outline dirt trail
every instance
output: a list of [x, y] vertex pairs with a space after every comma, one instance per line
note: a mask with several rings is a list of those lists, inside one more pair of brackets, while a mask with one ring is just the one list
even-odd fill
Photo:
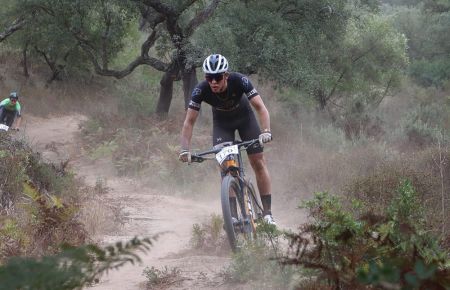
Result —
[[[107, 181], [107, 185], [110, 189], [107, 195], [108, 199], [121, 203], [126, 219], [126, 223], [112, 235], [100, 237], [101, 242], [110, 243], [117, 241], [126, 241], [135, 236], [150, 236], [164, 232], [147, 255], [142, 255], [142, 265], [128, 265], [103, 277], [99, 283], [90, 288], [97, 289], [119, 290], [128, 289], [145, 289], [144, 284], [146, 279], [142, 274], [145, 267], [155, 267], [160, 269], [166, 266], [170, 268], [176, 267], [181, 270], [181, 276], [178, 282], [164, 289], [229, 289], [229, 285], [225, 286], [220, 275], [229, 261], [228, 257], [197, 255], [189, 250], [189, 242], [193, 223], [202, 223], [213, 213], [220, 213], [220, 207], [219, 200], [201, 203], [195, 201], [174, 196], [159, 195], [150, 188], [143, 188], [131, 179], [119, 178], [115, 175], [113, 167], [107, 162], [93, 162], [85, 157], [76, 144], [75, 134], [79, 129], [79, 122], [85, 117], [78, 115], [71, 115], [46, 119], [28, 116], [25, 120], [23, 132], [34, 148], [40, 152], [45, 159], [54, 162], [70, 159], [70, 165], [78, 175], [84, 177], [88, 184], [94, 185], [98, 177]], [[291, 223], [292, 218], [288, 210], [277, 216], [279, 224]]]

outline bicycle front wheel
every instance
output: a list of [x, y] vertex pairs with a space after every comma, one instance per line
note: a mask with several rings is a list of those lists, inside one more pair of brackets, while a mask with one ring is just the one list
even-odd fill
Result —
[[[227, 175], [222, 179], [221, 197], [222, 209], [223, 221], [226, 234], [227, 232], [228, 241], [232, 250], [237, 251], [238, 237], [239, 233], [244, 233], [244, 226], [245, 214], [243, 214], [243, 209], [241, 205], [240, 199], [242, 199], [242, 194], [241, 187], [239, 184], [239, 180], [231, 175]], [[236, 196], [237, 210], [237, 216], [233, 217], [230, 204], [230, 197]]]

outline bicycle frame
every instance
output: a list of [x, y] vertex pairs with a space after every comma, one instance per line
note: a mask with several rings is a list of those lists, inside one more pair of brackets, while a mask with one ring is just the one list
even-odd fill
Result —
[[[242, 142], [242, 141], [227, 142], [223, 144], [223, 146], [213, 148], [213, 149], [194, 154], [191, 157], [191, 162], [196, 162], [200, 163], [211, 158], [203, 157], [211, 154], [217, 154], [221, 152], [225, 147], [234, 145], [238, 145], [238, 152], [233, 154], [228, 155], [227, 157], [231, 156], [233, 158], [225, 159], [224, 158], [223, 163], [219, 162], [219, 166], [221, 167], [221, 172], [222, 178], [228, 174], [230, 174], [234, 177], [237, 177], [239, 180], [241, 189], [244, 189], [245, 185], [245, 179], [244, 167], [241, 154], [241, 150], [244, 150], [258, 142], [262, 146], [262, 142], [258, 139], [253, 139], [251, 140]], [[235, 162], [229, 162], [233, 160]]]

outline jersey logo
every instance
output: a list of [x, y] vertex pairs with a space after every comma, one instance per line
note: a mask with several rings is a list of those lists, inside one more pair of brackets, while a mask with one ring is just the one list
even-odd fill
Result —
[[257, 93], [256, 89], [251, 90], [249, 93], [246, 94], [248, 98], [249, 97], [252, 96], [257, 94]]
[[189, 107], [193, 108], [200, 109], [201, 105], [191, 100], [189, 103]]
[[192, 93], [192, 96], [196, 96], [201, 94], [202, 90], [199, 88], [195, 88]]
[[242, 77], [242, 82], [245, 87], [248, 87], [249, 81], [247, 77]]

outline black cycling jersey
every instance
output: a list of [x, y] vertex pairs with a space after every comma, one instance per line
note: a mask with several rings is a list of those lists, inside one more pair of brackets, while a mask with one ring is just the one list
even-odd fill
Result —
[[233, 72], [229, 74], [227, 81], [227, 88], [225, 92], [221, 93], [213, 93], [207, 81], [206, 80], [199, 83], [193, 90], [189, 107], [194, 110], [200, 111], [201, 103], [205, 102], [212, 106], [214, 119], [223, 117], [227, 118], [238, 115], [247, 114], [252, 110], [248, 101], [249, 100], [259, 94], [258, 93], [248, 78], [242, 74]]
[[[239, 133], [240, 137], [243, 141], [259, 138], [260, 129], [250, 105], [249, 100], [258, 95], [257, 91], [247, 77], [239, 73], [234, 72], [229, 74], [227, 81], [227, 89], [222, 93], [213, 93], [207, 81], [202, 81], [194, 88], [188, 108], [199, 111], [202, 102], [208, 103], [212, 108], [214, 122], [213, 127], [213, 144], [216, 145], [223, 142], [234, 141], [234, 136], [236, 129]], [[258, 153], [263, 151], [262, 147], [256, 145], [247, 149], [248, 154]]]

